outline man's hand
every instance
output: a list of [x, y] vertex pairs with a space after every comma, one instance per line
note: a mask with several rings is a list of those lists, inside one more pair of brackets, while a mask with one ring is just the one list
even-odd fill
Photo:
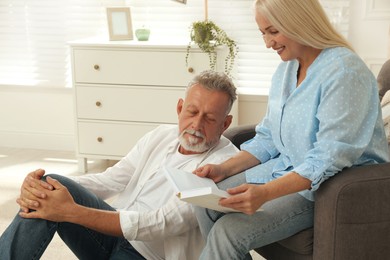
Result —
[[51, 190], [44, 190], [45, 195], [44, 198], [37, 197], [38, 206], [32, 204], [31, 209], [35, 211], [27, 212], [20, 212], [19, 215], [25, 218], [39, 218], [49, 220], [49, 221], [60, 222], [64, 221], [67, 215], [69, 217], [77, 206], [67, 188], [59, 182], [51, 177], [47, 177], [47, 182], [55, 189]]
[[37, 218], [55, 222], [67, 222], [77, 224], [96, 231], [113, 236], [123, 237], [122, 228], [121, 230], [119, 212], [96, 209], [83, 206], [76, 203], [67, 188], [58, 181], [48, 176], [45, 181], [54, 188], [51, 190], [44, 190], [45, 196], [44, 198], [36, 198], [39, 204], [38, 206], [33, 206], [30, 208], [34, 211], [26, 212], [21, 211], [19, 215], [24, 218]]
[[40, 202], [36, 199], [40, 198], [43, 199], [47, 197], [45, 191], [49, 190], [53, 190], [53, 186], [46, 182], [41, 180], [45, 173], [44, 169], [38, 169], [29, 173], [26, 177], [21, 187], [20, 197], [17, 199], [17, 203], [19, 204], [22, 211], [27, 212], [33, 207], [38, 207]]

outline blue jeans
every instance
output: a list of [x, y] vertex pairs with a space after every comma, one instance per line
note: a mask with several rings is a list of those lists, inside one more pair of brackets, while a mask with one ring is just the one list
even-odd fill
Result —
[[[208, 209], [200, 208], [196, 208], [196, 213], [202, 234], [206, 241], [206, 245], [199, 259], [251, 259], [249, 251], [256, 248], [264, 246], [288, 237], [300, 231], [313, 226], [314, 202], [308, 200], [296, 193], [290, 195], [284, 196], [266, 203], [261, 207], [265, 210], [256, 213], [252, 216], [241, 213], [230, 213], [226, 214]], [[219, 188], [224, 190], [230, 187], [235, 187], [245, 182], [245, 173], [240, 173], [223, 181], [218, 184]]]
[[[79, 259], [144, 259], [131, 245], [127, 240], [121, 237], [117, 237], [109, 236], [75, 224], [63, 222], [57, 223], [41, 219], [25, 219], [16, 214], [12, 222], [5, 231], [0, 238], [0, 259], [4, 260], [23, 259], [40, 259], [56, 232], [78, 258]], [[51, 174], [52, 178], [56, 179], [68, 188], [76, 203], [87, 207], [112, 211], [116, 210], [92, 193], [73, 181], [63, 176]]]

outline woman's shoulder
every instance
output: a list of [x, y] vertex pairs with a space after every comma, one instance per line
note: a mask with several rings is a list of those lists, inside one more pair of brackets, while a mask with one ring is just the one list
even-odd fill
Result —
[[369, 68], [361, 58], [353, 51], [347, 48], [343, 47], [334, 47], [325, 49], [320, 53], [319, 59], [315, 67], [316, 72], [320, 71], [324, 71], [328, 75], [332, 75], [334, 76], [346, 74], [350, 74], [351, 76], [356, 75], [372, 77], [373, 75]]
[[345, 47], [334, 47], [332, 48], [328, 48], [323, 50], [320, 56], [321, 58], [322, 63], [326, 63], [331, 64], [335, 67], [334, 65], [338, 65], [347, 68], [351, 68], [357, 65], [357, 66], [361, 67], [362, 66], [366, 67], [364, 61], [353, 51]]
[[332, 56], [336, 55], [349, 56], [353, 56], [357, 54], [352, 50], [348, 48], [344, 47], [329, 47], [331, 48], [327, 48], [322, 51], [322, 54], [326, 55], [330, 55]]

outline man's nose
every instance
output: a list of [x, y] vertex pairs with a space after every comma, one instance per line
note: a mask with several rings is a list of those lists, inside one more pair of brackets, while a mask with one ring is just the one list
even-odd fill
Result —
[[197, 130], [201, 129], [201, 128], [203, 124], [203, 120], [202, 116], [197, 116], [193, 118], [193, 120], [192, 125], [193, 129]]

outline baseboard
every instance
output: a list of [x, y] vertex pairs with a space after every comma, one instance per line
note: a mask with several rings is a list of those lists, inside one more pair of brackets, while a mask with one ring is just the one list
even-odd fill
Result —
[[71, 134], [54, 133], [46, 132], [24, 132], [20, 131], [16, 132], [2, 131], [0, 129], [0, 146], [5, 147], [23, 148], [36, 149], [51, 150], [66, 151], [75, 151], [75, 136]]

